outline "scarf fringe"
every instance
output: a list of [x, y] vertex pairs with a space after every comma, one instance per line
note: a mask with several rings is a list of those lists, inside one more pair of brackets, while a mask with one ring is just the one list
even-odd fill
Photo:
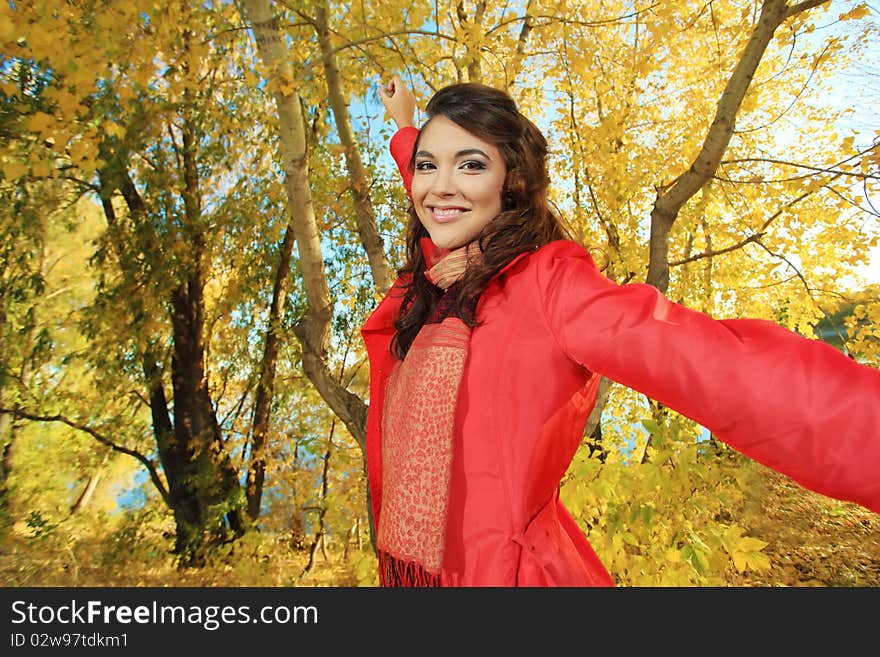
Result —
[[413, 561], [403, 561], [380, 549], [377, 553], [379, 565], [379, 574], [380, 586], [385, 587], [442, 587], [441, 573], [434, 574], [424, 569], [422, 565]]

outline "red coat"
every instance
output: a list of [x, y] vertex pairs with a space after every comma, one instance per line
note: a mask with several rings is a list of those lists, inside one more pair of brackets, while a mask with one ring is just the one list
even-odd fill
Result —
[[[737, 450], [795, 479], [807, 488], [880, 511], [880, 371], [858, 364], [827, 344], [799, 336], [771, 322], [747, 319], [719, 320], [671, 302], [647, 284], [619, 285], [601, 275], [583, 246], [560, 240], [517, 258], [494, 277], [480, 299], [455, 417], [454, 452], [443, 575], [447, 584], [470, 586], [581, 586], [614, 584], [611, 578], [558, 498], [558, 485], [580, 443], [585, 422], [593, 406], [600, 374], [640, 392], [691, 418]], [[362, 328], [371, 368], [367, 461], [374, 516], [378, 524], [382, 504], [381, 425], [385, 386], [394, 360], [390, 350], [394, 319], [401, 300], [399, 280]], [[404, 173], [415, 130], [399, 132], [391, 146]]]

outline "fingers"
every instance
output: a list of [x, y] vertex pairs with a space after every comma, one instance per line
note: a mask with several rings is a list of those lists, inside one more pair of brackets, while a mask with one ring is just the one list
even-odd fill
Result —
[[379, 85], [379, 97], [391, 119], [400, 127], [413, 125], [416, 101], [414, 96], [399, 75], [393, 75], [390, 80]]
[[399, 89], [403, 88], [404, 84], [399, 75], [393, 75], [391, 79], [385, 84], [380, 87], [380, 91], [383, 96], [387, 98], [392, 98]]

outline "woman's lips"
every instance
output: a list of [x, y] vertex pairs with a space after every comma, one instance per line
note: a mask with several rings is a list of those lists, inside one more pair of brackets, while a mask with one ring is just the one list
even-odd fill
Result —
[[455, 207], [445, 208], [433, 207], [429, 209], [433, 218], [437, 223], [445, 223], [453, 221], [462, 215], [466, 210]]

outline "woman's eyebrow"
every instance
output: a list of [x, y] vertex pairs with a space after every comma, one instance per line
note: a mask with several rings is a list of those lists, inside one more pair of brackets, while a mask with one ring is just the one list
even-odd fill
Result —
[[[481, 155], [488, 160], [492, 159], [483, 151], [476, 148], [459, 150], [454, 156], [457, 158], [469, 155]], [[415, 157], [430, 158], [434, 158], [434, 156], [431, 152], [424, 150], [420, 150], [416, 152]]]

